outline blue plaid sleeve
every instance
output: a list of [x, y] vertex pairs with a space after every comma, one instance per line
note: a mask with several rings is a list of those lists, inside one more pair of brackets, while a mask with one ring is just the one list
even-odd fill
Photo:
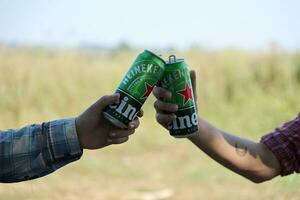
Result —
[[75, 118], [64, 119], [48, 122], [41, 125], [32, 125], [16, 130], [0, 131], [0, 182], [6, 182], [4, 183], [24, 181], [44, 176], [69, 163], [79, 159], [83, 152], [78, 140], [76, 131]]

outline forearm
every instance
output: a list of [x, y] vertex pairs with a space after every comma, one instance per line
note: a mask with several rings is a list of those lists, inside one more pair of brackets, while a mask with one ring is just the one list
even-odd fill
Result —
[[5, 131], [0, 133], [0, 182], [17, 182], [37, 178], [46, 175], [71, 162], [80, 158], [82, 152], [77, 138], [74, 119], [64, 119], [42, 124], [43, 125], [33, 125], [22, 128], [23, 129]]
[[224, 166], [237, 173], [255, 182], [259, 182], [270, 179], [278, 175], [280, 170], [279, 163], [275, 157], [263, 144], [254, 142], [246, 139], [231, 135], [220, 130], [216, 128], [204, 120], [199, 118], [199, 130], [197, 134], [189, 139], [197, 146], [203, 151], [215, 160]]

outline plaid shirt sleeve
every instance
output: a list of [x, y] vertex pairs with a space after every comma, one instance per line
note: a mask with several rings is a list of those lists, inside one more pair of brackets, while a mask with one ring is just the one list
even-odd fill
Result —
[[75, 124], [75, 119], [64, 119], [53, 121], [39, 125], [32, 125], [16, 130], [10, 130], [2, 132], [0, 130], [0, 182], [6, 182], [4, 183], [24, 181], [44, 176], [69, 163], [79, 159], [83, 152], [80, 146], [77, 136]]
[[274, 154], [278, 160], [280, 164], [281, 168], [281, 176], [285, 176], [294, 173], [294, 172], [299, 173], [300, 171], [300, 113], [295, 119], [286, 123], [281, 127], [276, 129], [275, 131], [268, 134], [262, 137], [261, 142], [267, 146]]

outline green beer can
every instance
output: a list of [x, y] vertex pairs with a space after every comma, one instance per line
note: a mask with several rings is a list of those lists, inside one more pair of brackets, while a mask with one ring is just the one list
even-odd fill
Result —
[[105, 108], [104, 113], [104, 117], [114, 124], [116, 126], [122, 128], [127, 128], [130, 121], [134, 120], [137, 114], [157, 83], [162, 78], [164, 71], [165, 61], [161, 58], [153, 53], [147, 50], [143, 51], [145, 52], [140, 53], [134, 62], [117, 88], [116, 93], [120, 93], [120, 100], [119, 104], [114, 104], [109, 106]]
[[198, 123], [196, 107], [193, 92], [190, 75], [187, 63], [182, 59], [178, 59], [173, 55], [171, 55], [165, 66], [165, 70], [164, 74], [160, 83], [161, 87], [162, 87], [168, 90], [172, 93], [172, 97], [169, 103], [178, 104], [178, 110], [175, 114], [177, 118], [168, 127], [171, 135], [177, 138], [181, 138], [190, 136], [194, 134], [198, 131]]

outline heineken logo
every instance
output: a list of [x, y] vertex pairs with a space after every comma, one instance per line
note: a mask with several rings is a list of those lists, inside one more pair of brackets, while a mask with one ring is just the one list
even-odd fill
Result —
[[[123, 79], [119, 85], [116, 92], [120, 94], [120, 101], [119, 103], [107, 106], [104, 111], [104, 117], [110, 121], [118, 127], [122, 128], [127, 127], [128, 123], [134, 119], [144, 103], [151, 93], [156, 84], [161, 80], [165, 71], [165, 62], [163, 59], [147, 50], [138, 55], [138, 56], [127, 72]], [[178, 75], [174, 74], [174, 78], [181, 77], [183, 72], [181, 72]]]
[[141, 99], [144, 99], [148, 98], [148, 97], [151, 93], [156, 84], [152, 84], [154, 85], [152, 86], [146, 82], [145, 81], [145, 86], [146, 92], [142, 95]]
[[190, 128], [194, 126], [197, 126], [198, 122], [197, 118], [197, 114], [195, 112], [191, 115], [186, 115], [178, 117], [169, 125], [169, 129], [177, 130]]
[[109, 106], [110, 108], [115, 110], [118, 113], [124, 117], [125, 117], [131, 121], [132, 120], [136, 117], [137, 112], [137, 108], [132, 105], [128, 102], [129, 98], [126, 96], [124, 96], [121, 100], [119, 105], [111, 105]]
[[183, 105], [185, 105], [188, 101], [193, 99], [192, 90], [189, 85], [188, 82], [186, 82], [185, 87], [185, 89], [177, 91], [177, 93], [181, 95], [182, 97], [183, 95]]
[[173, 71], [167, 75], [163, 77], [162, 84], [164, 85], [168, 85], [172, 84], [178, 80], [179, 79], [181, 79], [189, 76], [189, 71], [185, 68], [181, 69], [179, 69], [175, 71]]
[[131, 68], [127, 73], [122, 82], [122, 83], [126, 85], [126, 84], [130, 83], [133, 78], [138, 76], [139, 74], [146, 73], [151, 73], [159, 77], [162, 75], [163, 71], [159, 66], [151, 64], [152, 63], [146, 64], [142, 63], [144, 64], [137, 65]]

